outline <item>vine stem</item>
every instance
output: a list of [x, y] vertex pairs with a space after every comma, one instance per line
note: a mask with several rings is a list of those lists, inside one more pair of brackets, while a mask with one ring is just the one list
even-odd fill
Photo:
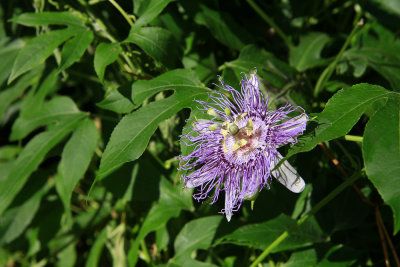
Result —
[[362, 142], [363, 142], [363, 138], [362, 136], [346, 135], [345, 134], [344, 139], [347, 141]]
[[131, 27], [135, 26], [134, 25], [134, 24], [130, 17], [117, 2], [113, 0], [109, 0], [109, 1], [122, 15]]
[[333, 72], [347, 47], [348, 47], [353, 37], [363, 25], [363, 21], [361, 18], [362, 13], [363, 12], [359, 11], [356, 13], [355, 24], [355, 25], [353, 29], [346, 39], [341, 49], [334, 59], [322, 73], [319, 78], [314, 89], [314, 95], [316, 98], [321, 91], [325, 84], [330, 78], [332, 76]]
[[284, 232], [269, 245], [257, 258], [249, 267], [255, 267], [265, 259], [273, 249], [279, 245], [283, 241], [299, 226], [312, 216], [328, 203], [346, 188], [354, 183], [361, 176], [361, 172], [357, 172], [350, 178], [346, 180], [336, 188], [332, 191], [324, 198], [312, 208], [309, 212], [299, 219], [289, 229]]
[[247, 0], [248, 3], [261, 18], [270, 25], [283, 40], [288, 47], [291, 46], [292, 46], [292, 44], [290, 40], [286, 35], [264, 11], [252, 0]]

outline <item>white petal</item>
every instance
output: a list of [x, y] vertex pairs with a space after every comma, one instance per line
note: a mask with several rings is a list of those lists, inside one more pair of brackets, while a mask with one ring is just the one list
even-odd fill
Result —
[[225, 191], [225, 214], [228, 222], [230, 221], [233, 214], [232, 209], [233, 209], [232, 202], [232, 194], [230, 188], [226, 188]]
[[[280, 166], [280, 167], [273, 171], [272, 174], [278, 181], [291, 191], [295, 193], [299, 193], [303, 191], [305, 187], [305, 183], [304, 181], [297, 172], [290, 164], [288, 161], [284, 161]], [[277, 155], [276, 162], [271, 163], [271, 169], [273, 169], [276, 164], [283, 158], [278, 151]]]

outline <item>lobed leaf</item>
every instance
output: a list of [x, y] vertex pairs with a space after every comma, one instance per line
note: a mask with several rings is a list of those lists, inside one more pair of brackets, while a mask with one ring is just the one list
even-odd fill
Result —
[[98, 179], [102, 179], [122, 165], [127, 162], [133, 161], [140, 157], [145, 149], [151, 136], [157, 128], [159, 123], [186, 107], [191, 107], [195, 102], [192, 100], [207, 96], [208, 89], [202, 86], [197, 78], [190, 71], [184, 70], [175, 70], [166, 73], [150, 81], [140, 81], [135, 83], [132, 88], [132, 96], [134, 103], [138, 103], [142, 100], [158, 92], [166, 90], [175, 90], [173, 95], [165, 99], [151, 103], [130, 114], [126, 115], [118, 124], [114, 129], [101, 160], [100, 167], [97, 175]]
[[326, 63], [326, 60], [321, 58], [321, 52], [325, 45], [330, 41], [330, 37], [324, 33], [313, 32], [301, 37], [300, 36], [300, 41], [298, 46], [290, 46], [290, 52], [289, 61], [291, 65], [301, 72], [306, 70], [320, 65]]

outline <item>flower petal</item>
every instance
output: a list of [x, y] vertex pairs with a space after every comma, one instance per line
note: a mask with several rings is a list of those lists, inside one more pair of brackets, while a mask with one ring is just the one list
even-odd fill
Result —
[[[305, 183], [304, 181], [297, 172], [290, 164], [288, 161], [284, 161], [276, 170], [272, 171], [272, 175], [282, 184], [291, 191], [295, 193], [299, 193], [303, 191], [305, 187]], [[271, 168], [272, 170], [275, 166], [275, 165], [279, 163], [279, 161], [283, 159], [283, 156], [278, 152], [277, 151], [276, 160], [272, 162], [271, 163]]]
[[308, 116], [304, 113], [287, 121], [279, 125], [280, 130], [284, 131], [284, 132], [289, 134], [291, 136], [296, 136], [300, 134], [305, 130], [307, 121], [308, 121]]

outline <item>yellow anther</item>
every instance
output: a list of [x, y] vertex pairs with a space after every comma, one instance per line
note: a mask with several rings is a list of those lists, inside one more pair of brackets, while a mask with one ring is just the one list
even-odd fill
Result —
[[239, 128], [236, 124], [232, 123], [233, 124], [230, 124], [228, 128], [230, 133], [233, 135], [235, 135], [239, 132]]
[[245, 139], [240, 139], [239, 142], [240, 147], [244, 146], [249, 142]]
[[247, 129], [246, 130], [247, 135], [250, 136], [252, 134], [253, 128], [253, 122], [251, 118], [249, 118], [246, 126]]
[[226, 136], [227, 134], [228, 136], [228, 130], [224, 129], [221, 128], [221, 133], [225, 138]]
[[231, 114], [231, 110], [229, 108], [225, 108], [224, 111], [227, 116], [230, 116]]
[[222, 142], [224, 153], [227, 153], [228, 152], [225, 140], [224, 138]]
[[234, 144], [231, 149], [233, 151], [235, 151], [241, 147], [239, 144]]

